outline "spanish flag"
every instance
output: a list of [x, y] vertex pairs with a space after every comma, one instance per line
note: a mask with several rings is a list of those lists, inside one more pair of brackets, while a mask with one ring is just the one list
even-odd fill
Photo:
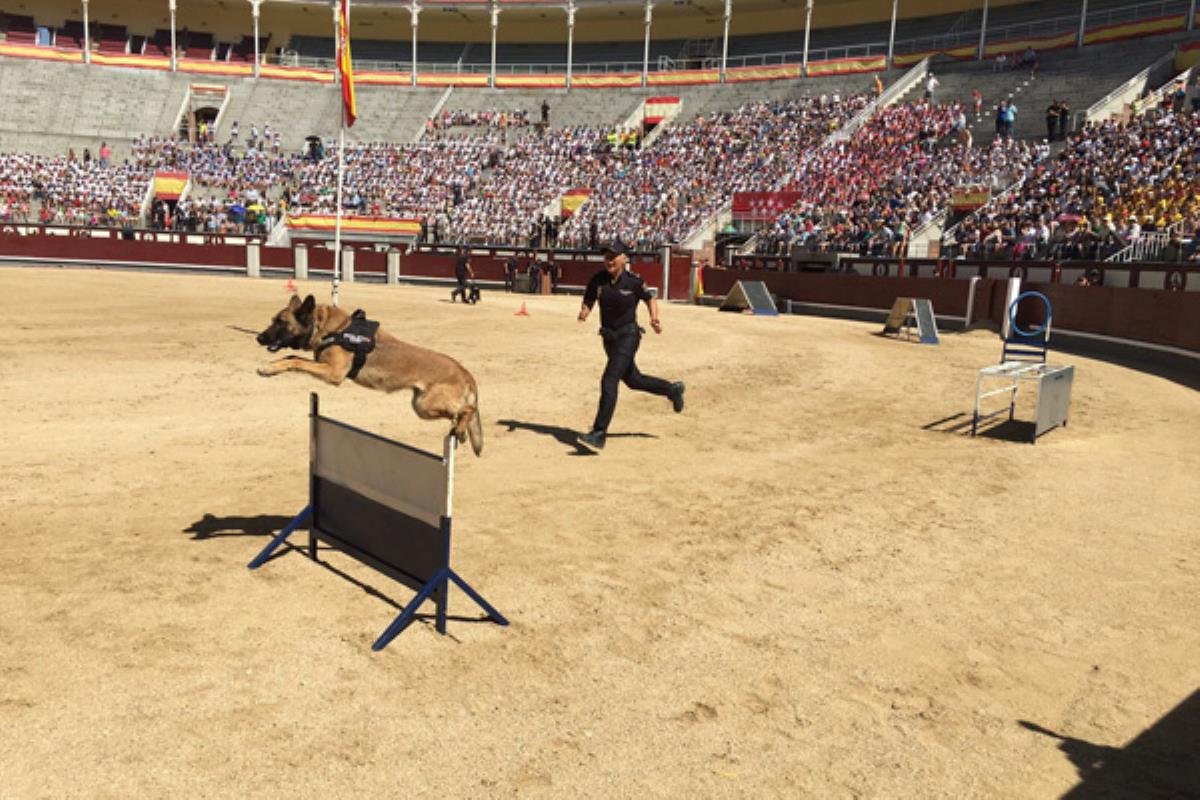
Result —
[[167, 200], [175, 200], [180, 197], [189, 180], [189, 174], [185, 172], [156, 171], [154, 178], [155, 197]]
[[564, 219], [573, 215], [586, 201], [591, 193], [591, 188], [575, 188], [564, 192], [561, 199], [561, 215]]
[[340, 0], [337, 37], [338, 47], [338, 70], [342, 91], [345, 127], [352, 127], [357, 117], [356, 102], [353, 81], [353, 73], [349, 34], [349, 0]]

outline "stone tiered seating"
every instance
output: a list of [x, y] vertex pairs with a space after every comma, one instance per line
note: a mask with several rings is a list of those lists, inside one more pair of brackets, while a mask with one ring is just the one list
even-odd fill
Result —
[[16, 44], [32, 45], [37, 43], [37, 28], [32, 17], [25, 16], [7, 15], [7, 41]]
[[57, 29], [55, 33], [55, 46], [60, 49], [73, 50], [82, 50], [85, 46], [84, 30], [82, 21], [70, 20], [64, 23], [62, 27]]
[[96, 154], [101, 141], [108, 141], [117, 159], [122, 158], [129, 142], [139, 134], [165, 135], [170, 133], [191, 76], [154, 70], [126, 70], [17, 59], [4, 59], [3, 66], [4, 80], [0, 82], [0, 106], [6, 110], [0, 117], [0, 150], [62, 155], [71, 146], [79, 153], [87, 146]]
[[98, 27], [98, 52], [108, 54], [124, 54], [128, 52], [128, 34], [125, 26], [101, 24]]
[[1028, 69], [994, 71], [992, 62], [952, 62], [934, 65], [934, 70], [942, 84], [938, 91], [938, 102], [960, 101], [971, 108], [973, 90], [978, 89], [983, 95], [983, 113], [978, 120], [971, 118], [971, 130], [976, 142], [988, 142], [994, 137], [994, 110], [997, 103], [1011, 94], [1018, 108], [1014, 134], [1017, 138], [1044, 137], [1046, 133], [1044, 110], [1056, 99], [1066, 100], [1074, 111], [1082, 111], [1166, 53], [1170, 47], [1164, 41], [1151, 39], [1127, 41], [1075, 50], [1052, 51], [1039, 54], [1039, 68], [1033, 76]]

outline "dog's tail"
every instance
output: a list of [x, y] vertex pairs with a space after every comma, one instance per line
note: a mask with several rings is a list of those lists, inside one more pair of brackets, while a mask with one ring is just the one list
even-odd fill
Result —
[[477, 395], [476, 391], [472, 390], [470, 393], [470, 416], [467, 429], [472, 448], [476, 456], [480, 456], [483, 446], [483, 433]]

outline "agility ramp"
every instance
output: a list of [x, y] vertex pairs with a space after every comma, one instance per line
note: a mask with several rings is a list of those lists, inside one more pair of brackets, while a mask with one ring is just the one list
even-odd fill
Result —
[[900, 297], [895, 299], [893, 306], [881, 334], [898, 336], [903, 333], [906, 339], [912, 339], [912, 331], [915, 326], [918, 339], [922, 344], [938, 345], [940, 342], [931, 300], [923, 298]]
[[450, 567], [453, 481], [456, 445], [455, 437], [447, 437], [442, 457], [321, 416], [316, 393], [310, 398], [310, 449], [309, 504], [247, 565], [251, 570], [262, 566], [296, 529], [309, 524], [309, 557], [316, 559], [318, 539], [418, 592], [375, 642], [372, 648], [378, 652], [410, 624], [420, 606], [428, 599], [436, 605], [436, 630], [445, 635], [449, 583], [457, 584], [496, 623], [507, 626], [508, 622]]
[[778, 311], [773, 299], [765, 283], [761, 281], [743, 281], [739, 280], [732, 287], [720, 307], [719, 311], [742, 312], [749, 312], [757, 315], [778, 316]]

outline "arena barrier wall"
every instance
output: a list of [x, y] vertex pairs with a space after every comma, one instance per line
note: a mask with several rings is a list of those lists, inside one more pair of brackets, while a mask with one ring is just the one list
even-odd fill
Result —
[[[912, 271], [900, 278], [893, 272], [903, 262], [879, 262], [894, 273], [884, 277], [851, 273], [813, 273], [750, 269], [703, 269], [703, 284], [708, 295], [724, 296], [737, 280], [761, 280], [783, 301], [815, 304], [849, 312], [855, 310], [886, 314], [897, 297], [930, 298], [939, 317], [964, 318], [974, 284], [972, 322], [989, 322], [999, 327], [1007, 313], [1006, 288], [1013, 262], [977, 265], [959, 263], [959, 276], [932, 277], [937, 264], [906, 264], [901, 268]], [[1023, 277], [1022, 288], [1044, 293], [1053, 304], [1055, 334], [1067, 332], [1153, 345], [1200, 355], [1200, 269], [1189, 267], [1188, 291], [1138, 287], [1140, 273], [1167, 273], [1180, 270], [1179, 265], [1106, 265], [1105, 286], [1085, 286], [1016, 274], [1010, 277]], [[1081, 272], [1093, 265], [1068, 262], [1062, 265], [1017, 265], [1028, 269], [1062, 276], [1069, 270]], [[1124, 286], [1107, 285], [1109, 276], [1125, 272]], [[927, 277], [916, 277], [925, 269]]]
[[[20, 224], [0, 227], [0, 261], [31, 263], [185, 269], [246, 273], [248, 268], [247, 242], [259, 244], [259, 268], [276, 273], [294, 273], [297, 255], [292, 247], [263, 247], [260, 237], [139, 230], [124, 234], [121, 230], [76, 228]], [[673, 256], [666, 271], [658, 254], [634, 253], [630, 265], [663, 300], [689, 300], [690, 257]], [[449, 248], [401, 252], [399, 278], [404, 281], [454, 282], [455, 251]], [[560, 270], [559, 286], [570, 291], [581, 291], [593, 275], [603, 267], [602, 257], [592, 252], [554, 251]], [[471, 247], [471, 261], [477, 280], [502, 286], [505, 279], [504, 263], [515, 248]], [[343, 248], [354, 252], [353, 276], [386, 279], [388, 255], [370, 244], [346, 242]], [[296, 239], [293, 245], [305, 247], [308, 272], [315, 278], [332, 275], [335, 254], [320, 240]], [[518, 256], [523, 272], [529, 262], [528, 248], [518, 248]]]

